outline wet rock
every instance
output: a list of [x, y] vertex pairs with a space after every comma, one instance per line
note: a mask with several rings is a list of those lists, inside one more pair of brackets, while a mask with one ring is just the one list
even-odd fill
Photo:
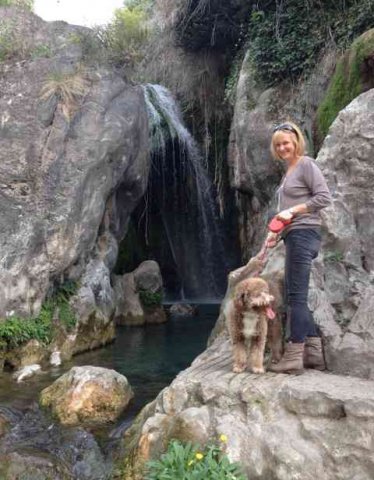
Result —
[[57, 366], [61, 365], [62, 361], [61, 360], [61, 353], [58, 351], [53, 351], [50, 357], [49, 363], [53, 366]]
[[44, 480], [48, 479], [59, 480], [75, 479], [84, 480], [103, 480], [109, 477], [111, 468], [110, 464], [104, 457], [92, 434], [80, 428], [64, 428], [54, 423], [37, 408], [33, 407], [23, 412], [13, 409], [5, 411], [0, 406], [0, 419], [3, 412], [8, 421], [7, 431], [0, 440], [0, 479], [5, 480]]
[[44, 407], [49, 407], [62, 424], [68, 425], [89, 424], [105, 424], [114, 421], [126, 407], [133, 396], [132, 390], [126, 378], [113, 370], [98, 367], [86, 366], [84, 367], [73, 367], [70, 371], [63, 375], [50, 386], [42, 391], [40, 397], [40, 404]]
[[15, 348], [11, 349], [6, 352], [5, 357], [7, 363], [14, 368], [19, 368], [35, 364], [40, 364], [46, 359], [48, 355], [48, 351], [47, 347], [37, 340], [35, 339], [29, 341], [25, 344]]
[[41, 366], [37, 364], [31, 364], [33, 365], [28, 365], [16, 371], [13, 375], [17, 382], [21, 382], [28, 378], [32, 377], [33, 376], [37, 373], [41, 371]]
[[182, 304], [175, 304], [170, 307], [169, 312], [171, 315], [182, 316], [195, 316], [197, 313], [197, 307], [189, 304], [184, 304], [180, 303]]
[[156, 306], [146, 307], [144, 308], [145, 314], [146, 323], [149, 324], [161, 324], [166, 322], [167, 321], [167, 317], [164, 309], [162, 305], [157, 306], [156, 304]]

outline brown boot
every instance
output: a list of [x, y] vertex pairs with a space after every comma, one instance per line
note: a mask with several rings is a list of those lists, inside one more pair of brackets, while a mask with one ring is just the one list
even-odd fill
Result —
[[322, 371], [326, 369], [326, 366], [324, 358], [323, 351], [322, 341], [320, 337], [307, 337], [305, 342], [304, 359], [304, 368], [310, 368]]
[[303, 373], [303, 363], [304, 343], [296, 343], [288, 342], [281, 360], [277, 364], [271, 365], [269, 370], [273, 372], [279, 373], [283, 373], [294, 374], [298, 375]]

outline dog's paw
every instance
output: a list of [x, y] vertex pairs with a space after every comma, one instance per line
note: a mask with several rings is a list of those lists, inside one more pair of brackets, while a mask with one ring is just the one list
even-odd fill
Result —
[[262, 367], [252, 367], [252, 372], [256, 374], [260, 374], [265, 373], [265, 369]]
[[245, 371], [246, 365], [236, 364], [234, 364], [233, 367], [233, 372], [236, 373], [241, 373]]

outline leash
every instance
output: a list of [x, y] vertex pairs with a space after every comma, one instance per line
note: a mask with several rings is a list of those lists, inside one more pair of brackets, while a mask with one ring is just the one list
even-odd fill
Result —
[[262, 266], [261, 267], [258, 271], [254, 272], [253, 275], [255, 277], [260, 275], [264, 268], [264, 265], [266, 257], [268, 250], [267, 240], [265, 240], [265, 241], [258, 255], [259, 255], [258, 259]]

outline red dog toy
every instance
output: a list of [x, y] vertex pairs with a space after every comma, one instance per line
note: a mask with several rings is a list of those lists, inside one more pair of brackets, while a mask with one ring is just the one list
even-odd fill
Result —
[[291, 223], [291, 220], [280, 220], [275, 217], [269, 222], [268, 228], [271, 232], [276, 233], [280, 233], [285, 227]]

